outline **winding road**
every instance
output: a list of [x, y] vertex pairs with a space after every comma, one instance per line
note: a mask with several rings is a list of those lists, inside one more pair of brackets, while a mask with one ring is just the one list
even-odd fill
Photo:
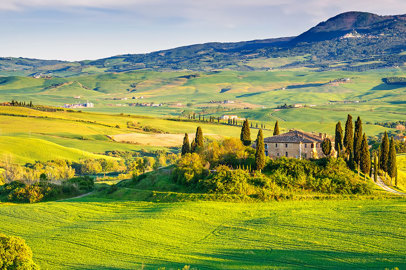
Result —
[[406, 194], [406, 193], [401, 192], [393, 189], [389, 187], [384, 183], [379, 175], [378, 174], [377, 182], [374, 183], [383, 189], [394, 194], [401, 195], [405, 196]]

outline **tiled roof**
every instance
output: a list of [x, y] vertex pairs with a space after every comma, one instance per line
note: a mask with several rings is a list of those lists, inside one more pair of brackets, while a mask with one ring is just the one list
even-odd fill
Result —
[[293, 130], [286, 133], [265, 138], [264, 141], [266, 143], [300, 143], [298, 142], [307, 143], [321, 142], [323, 141], [323, 137], [319, 135], [311, 133], [309, 133], [297, 130]]

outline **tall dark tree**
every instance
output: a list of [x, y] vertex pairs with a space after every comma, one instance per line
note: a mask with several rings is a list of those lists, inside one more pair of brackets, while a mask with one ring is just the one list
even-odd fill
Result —
[[198, 148], [202, 148], [203, 146], [203, 133], [201, 127], [199, 127], [201, 126], [197, 127], [195, 139], [196, 147]]
[[335, 134], [335, 149], [337, 153], [337, 156], [339, 156], [340, 152], [343, 148], [343, 132], [340, 120], [336, 125]]
[[331, 152], [332, 146], [331, 140], [329, 138], [325, 138], [323, 141], [321, 147], [322, 145], [322, 150], [324, 154], [324, 155], [329, 156]]
[[354, 159], [358, 166], [360, 165], [360, 161], [362, 152], [361, 146], [362, 147], [363, 136], [362, 129], [362, 122], [359, 116], [358, 117], [355, 123], [354, 140], [353, 145], [354, 143], [354, 149], [353, 147], [354, 155]]
[[389, 146], [389, 141], [388, 136], [386, 130], [382, 139], [381, 146], [381, 148], [380, 146], [381, 151], [379, 159], [380, 169], [384, 171], [384, 172], [388, 172], [388, 166]]
[[251, 140], [250, 129], [248, 119], [246, 119], [243, 123], [242, 129], [241, 130], [240, 139], [245, 146], [247, 146], [251, 145]]
[[349, 114], [348, 114], [346, 123], [345, 127], [344, 142], [344, 146], [346, 150], [346, 153], [348, 157], [352, 157], [351, 156], [353, 152], [353, 129], [352, 116]]
[[[393, 137], [391, 137], [389, 151], [388, 158], [387, 171], [390, 178], [391, 176], [391, 181], [392, 183], [392, 179], [396, 177], [397, 172], [396, 155], [396, 151]], [[397, 185], [397, 183], [394, 184]]]
[[275, 135], [279, 135], [280, 133], [278, 121], [276, 121], [273, 134], [275, 137]]
[[262, 129], [261, 128], [258, 132], [256, 143], [256, 147], [255, 160], [256, 168], [257, 170], [261, 170], [264, 168], [265, 164], [265, 151], [263, 135]]
[[186, 154], [186, 153], [190, 153], [191, 152], [189, 140], [188, 135], [186, 132], [183, 140], [183, 143], [181, 153], [182, 156]]
[[377, 155], [375, 152], [374, 157], [374, 181], [377, 182], [378, 172], [378, 162]]
[[362, 137], [361, 146], [361, 150], [359, 162], [361, 171], [366, 175], [369, 174], [370, 170], [371, 163], [370, 154], [369, 150], [368, 143], [365, 133], [364, 133]]

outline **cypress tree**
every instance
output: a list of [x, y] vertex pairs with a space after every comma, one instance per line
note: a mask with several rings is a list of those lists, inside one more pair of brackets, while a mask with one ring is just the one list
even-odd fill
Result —
[[378, 172], [378, 166], [377, 162], [378, 163], [377, 155], [375, 152], [374, 157], [374, 181], [377, 182]]
[[354, 159], [355, 161], [359, 166], [360, 162], [362, 151], [361, 147], [362, 147], [363, 133], [362, 132], [362, 122], [359, 116], [358, 117], [355, 123], [354, 140], [353, 142], [354, 146], [353, 150], [354, 152]]
[[280, 134], [278, 121], [276, 121], [273, 134], [275, 137], [275, 135], [279, 135]]
[[[388, 158], [387, 171], [390, 178], [391, 176], [391, 181], [392, 183], [392, 179], [396, 177], [397, 171], [396, 156], [396, 152], [393, 136], [390, 141], [390, 144]], [[397, 183], [394, 184], [397, 185]]]
[[256, 169], [261, 171], [264, 168], [265, 164], [265, 151], [263, 135], [262, 130], [261, 128], [258, 132], [256, 143], [256, 148], [255, 159]]
[[345, 128], [344, 142], [344, 146], [346, 150], [348, 157], [352, 157], [351, 156], [353, 152], [353, 129], [352, 116], [349, 114], [348, 114], [346, 123]]
[[249, 146], [251, 143], [250, 129], [248, 120], [247, 118], [244, 122], [241, 130], [240, 139], [245, 146]]
[[186, 153], [190, 153], [191, 151], [189, 141], [188, 135], [186, 132], [183, 140], [183, 143], [181, 153], [182, 156], [186, 154]]
[[335, 149], [337, 153], [337, 156], [339, 156], [340, 152], [343, 148], [343, 132], [340, 120], [336, 125], [335, 134]]
[[201, 127], [199, 127], [201, 126], [197, 127], [195, 139], [195, 143], [197, 148], [199, 148], [203, 147], [203, 135]]
[[380, 169], [384, 171], [384, 172], [388, 172], [388, 166], [387, 168], [388, 163], [389, 147], [389, 141], [388, 136], [386, 130], [382, 139], [381, 147], [381, 151], [379, 159]]
[[195, 153], [196, 151], [197, 146], [195, 140], [193, 140], [191, 144], [191, 153]]
[[360, 162], [360, 167], [361, 171], [365, 174], [365, 178], [370, 171], [370, 167], [371, 165], [370, 154], [367, 139], [365, 134], [364, 132], [362, 139], [361, 145]]
[[330, 155], [332, 146], [331, 141], [329, 138], [325, 138], [323, 141], [321, 147], [322, 145], [322, 150], [325, 156], [326, 154], [326, 156]]

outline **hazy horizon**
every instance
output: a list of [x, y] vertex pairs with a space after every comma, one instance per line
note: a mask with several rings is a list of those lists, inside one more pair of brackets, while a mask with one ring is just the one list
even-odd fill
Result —
[[208, 42], [232, 42], [293, 36], [298, 35], [320, 22], [343, 12], [354, 10], [375, 13], [381, 15], [392, 15], [403, 14], [398, 10], [406, 10], [406, 2], [399, 0], [386, 1], [384, 6], [381, 1], [353, 1], [345, 0], [338, 3], [331, 0], [310, 0], [306, 1], [294, 0], [254, 0], [247, 3], [241, 0], [216, 2], [212, 0], [191, 2], [183, 0], [168, 1], [164, 0], [73, 0], [69, 1], [57, 0], [3, 0], [0, 4], [1, 23], [5, 26], [0, 32], [5, 42], [0, 44], [1, 57], [20, 57], [71, 61], [99, 59], [116, 55], [143, 53]]

